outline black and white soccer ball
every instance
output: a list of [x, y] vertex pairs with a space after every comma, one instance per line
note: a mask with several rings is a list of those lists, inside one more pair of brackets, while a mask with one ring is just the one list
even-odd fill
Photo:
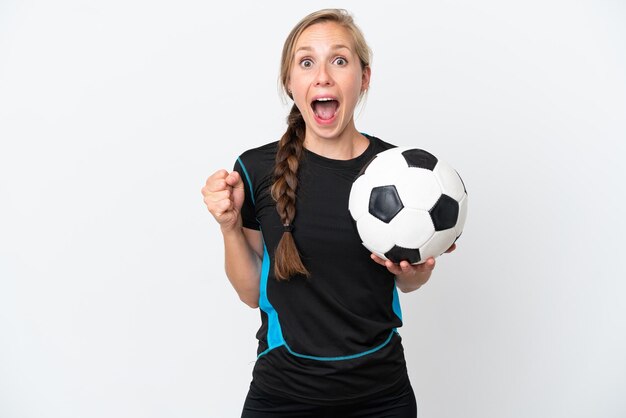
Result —
[[458, 173], [449, 165], [428, 152], [420, 149], [404, 147], [386, 150], [374, 156], [361, 171], [352, 186], [349, 198], [349, 210], [364, 246], [373, 253], [384, 259], [388, 259], [396, 263], [406, 260], [412, 264], [424, 263], [429, 257], [437, 257], [446, 251], [462, 233], [467, 213], [467, 191]]

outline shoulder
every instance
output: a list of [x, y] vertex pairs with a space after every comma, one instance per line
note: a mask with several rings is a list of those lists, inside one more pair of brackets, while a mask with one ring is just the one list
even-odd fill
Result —
[[244, 151], [237, 159], [237, 164], [241, 166], [245, 170], [249, 172], [264, 172], [273, 168], [278, 145], [278, 140], [264, 145]]
[[363, 133], [370, 141], [372, 149], [373, 149], [374, 153], [376, 153], [389, 149], [397, 147], [397, 146], [388, 142], [384, 141], [377, 137], [369, 134]]
[[258, 147], [246, 150], [237, 158], [245, 162], [260, 160], [262, 161], [271, 160], [272, 164], [274, 161], [278, 146], [278, 140]]
[[240, 158], [246, 158], [270, 157], [274, 158], [278, 147], [278, 141], [274, 141], [245, 151], [240, 155]]

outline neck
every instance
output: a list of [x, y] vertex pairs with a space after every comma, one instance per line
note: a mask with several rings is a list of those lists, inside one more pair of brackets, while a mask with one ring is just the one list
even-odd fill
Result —
[[316, 135], [307, 130], [304, 143], [304, 147], [310, 151], [327, 158], [339, 160], [347, 160], [355, 158], [362, 154], [367, 148], [369, 144], [369, 140], [356, 130], [353, 124], [345, 129], [339, 136], [333, 137], [324, 137]]

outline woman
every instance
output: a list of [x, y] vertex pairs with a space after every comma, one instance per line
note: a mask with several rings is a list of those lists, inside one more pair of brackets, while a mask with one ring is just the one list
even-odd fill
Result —
[[294, 104], [288, 117], [288, 129], [280, 140], [245, 152], [238, 159], [232, 172], [221, 170], [209, 177], [202, 191], [206, 205], [219, 224], [224, 238], [226, 274], [242, 301], [253, 308], [260, 307], [262, 324], [257, 334], [259, 345], [250, 391], [244, 404], [243, 417], [384, 417], [416, 417], [416, 402], [407, 374], [401, 339], [396, 330], [402, 323], [396, 287], [406, 292], [417, 289], [428, 280], [435, 265], [434, 258], [416, 267], [403, 261], [399, 266], [368, 253], [361, 243], [348, 211], [348, 197], [352, 182], [363, 165], [375, 154], [393, 146], [375, 137], [359, 133], [354, 124], [354, 109], [370, 85], [370, 51], [362, 34], [346, 11], [332, 9], [318, 11], [304, 18], [290, 33], [283, 48], [281, 71], [281, 85]]

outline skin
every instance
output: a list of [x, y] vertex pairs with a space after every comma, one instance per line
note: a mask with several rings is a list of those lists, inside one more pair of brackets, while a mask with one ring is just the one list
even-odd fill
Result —
[[[306, 29], [297, 40], [287, 88], [291, 93], [296, 105], [302, 113], [306, 125], [305, 148], [331, 159], [351, 159], [361, 154], [367, 148], [369, 141], [357, 131], [354, 122], [354, 110], [362, 94], [369, 86], [371, 71], [369, 67], [363, 69], [354, 48], [351, 35], [346, 29], [335, 23], [327, 22], [313, 25]], [[311, 104], [315, 97], [328, 96], [336, 98], [340, 104], [333, 122], [329, 124], [321, 124], [316, 121]]]
[[[388, 260], [385, 260], [371, 253], [371, 258], [377, 263], [386, 267], [392, 273], [396, 275], [396, 285], [402, 292], [407, 293], [418, 289], [429, 280], [436, 263], [435, 259], [432, 257], [428, 258], [424, 263], [416, 265], [412, 265], [406, 261], [401, 261], [398, 265]], [[456, 248], [456, 244], [453, 244], [445, 253], [453, 252]]]
[[240, 212], [244, 199], [244, 182], [236, 171], [230, 172], [222, 169], [217, 171], [209, 177], [201, 190], [206, 206], [220, 226], [223, 237], [225, 253], [225, 268], [226, 274], [241, 301], [253, 308], [258, 307], [259, 293], [259, 279], [261, 271], [263, 248], [262, 232], [242, 227]]
[[[369, 145], [369, 140], [357, 131], [354, 121], [354, 110], [360, 98], [369, 86], [371, 69], [361, 67], [350, 32], [336, 23], [325, 22], [312, 25], [306, 29], [297, 40], [287, 87], [303, 116], [306, 126], [305, 147], [313, 152], [328, 158], [342, 160], [352, 159], [362, 154]], [[263, 253], [262, 232], [242, 227], [240, 212], [244, 198], [244, 183], [237, 172], [229, 172], [223, 169], [211, 174], [201, 191], [206, 206], [220, 226], [224, 241], [226, 274], [241, 300], [252, 308], [258, 307], [259, 283]], [[396, 285], [403, 292], [412, 292], [428, 281], [435, 266], [435, 259], [429, 258], [424, 264], [412, 265], [405, 261], [395, 264], [371, 254], [372, 261], [385, 266], [396, 276]], [[340, 104], [332, 121], [322, 121], [316, 119], [311, 103], [320, 96], [335, 98]], [[448, 252], [453, 252], [457, 245], [452, 245]]]

